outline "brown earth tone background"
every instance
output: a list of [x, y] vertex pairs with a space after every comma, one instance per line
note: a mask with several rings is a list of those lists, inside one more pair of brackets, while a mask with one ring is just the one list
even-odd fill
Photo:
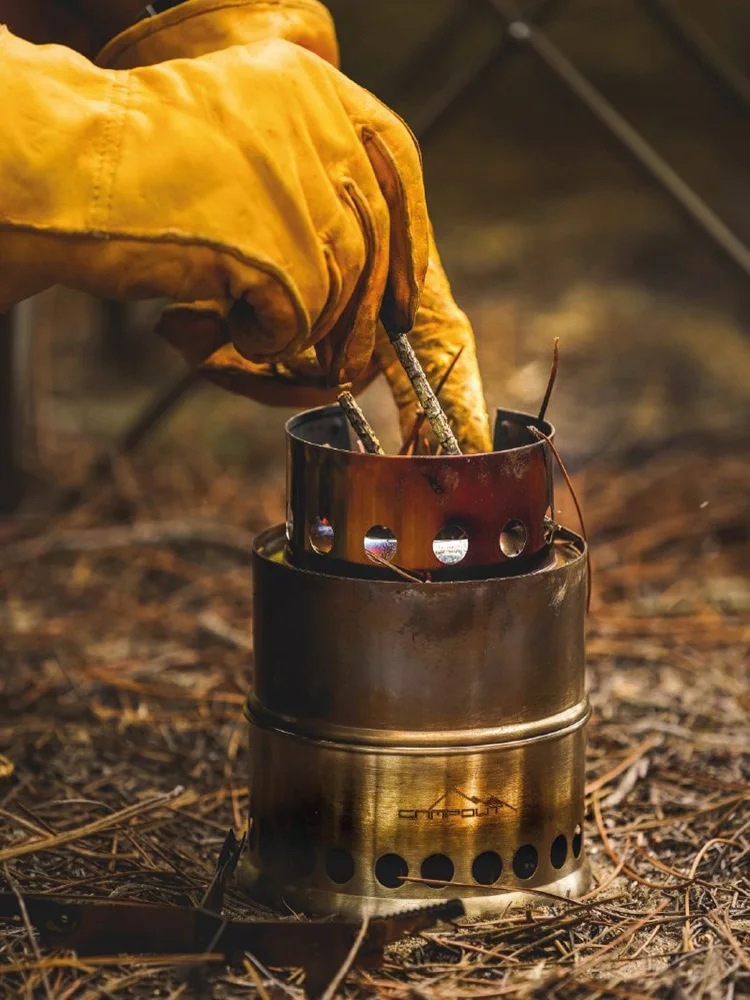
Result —
[[[503, 63], [455, 113], [424, 150], [428, 192], [441, 251], [457, 297], [475, 324], [489, 404], [535, 408], [543, 392], [553, 338], [559, 335], [562, 361], [552, 415], [567, 455], [576, 462], [693, 433], [732, 431], [746, 422], [750, 397], [750, 290], [747, 283], [632, 165], [592, 119], [522, 50]], [[750, 115], [727, 102], [634, 0], [567, 0], [548, 24], [548, 34], [736, 232], [750, 242]], [[155, 344], [146, 328], [153, 313], [144, 305], [133, 311], [141, 332], [127, 331], [118, 348], [102, 351], [96, 322], [81, 317], [88, 305], [61, 291], [50, 306], [54, 359], [40, 378], [58, 445], [81, 429], [105, 439], [162, 377], [180, 367], [168, 350]], [[394, 79], [412, 51], [452, 8], [448, 1], [357, 4], [335, 0], [330, 5], [339, 26], [344, 69], [375, 92], [391, 97]], [[280, 469], [281, 426], [288, 413], [266, 409], [205, 388], [166, 431], [166, 438], [189, 439], [221, 462], [237, 460], [273, 477]], [[742, 67], [750, 64], [750, 11], [740, 3], [714, 4], [693, 0], [682, 4]], [[485, 13], [449, 62], [438, 65], [395, 106], [408, 118], [417, 116], [427, 96], [455, 68], [493, 44], [499, 24]], [[386, 394], [377, 386], [364, 400], [386, 437], [396, 429]], [[161, 435], [154, 455], [168, 446]]]
[[[439, 242], [456, 293], [475, 324], [489, 403], [536, 410], [545, 388], [554, 336], [560, 336], [561, 366], [550, 413], [586, 512], [594, 562], [594, 593], [588, 627], [589, 682], [594, 712], [589, 729], [586, 839], [598, 881], [584, 910], [568, 904], [436, 932], [391, 953], [382, 970], [352, 973], [335, 996], [444, 1000], [469, 997], [733, 1000], [750, 994], [750, 749], [747, 720], [750, 707], [750, 464], [750, 287], [616, 151], [582, 111], [521, 52], [489, 79], [425, 150], [428, 190]], [[116, 462], [114, 480], [63, 517], [0, 521], [0, 851], [9, 863], [0, 873], [24, 892], [82, 892], [179, 903], [199, 901], [228, 826], [242, 827], [248, 799], [245, 724], [240, 713], [252, 669], [250, 549], [252, 534], [283, 517], [283, 422], [290, 413], [261, 407], [207, 386], [196, 391], [133, 458]], [[562, 0], [548, 34], [744, 239], [750, 241], [750, 115], [727, 104], [631, 0]], [[57, 484], [77, 482], [91, 457], [109, 444], [158, 387], [181, 372], [180, 361], [149, 332], [154, 306], [132, 308], [123, 333], [106, 332], [100, 305], [56, 289], [41, 301], [34, 382], [41, 506]], [[176, 961], [115, 960], [91, 969], [36, 955], [24, 928], [0, 935], [0, 997], [49, 996], [91, 1000], [100, 996], [301, 997], [299, 972], [203, 969], [191, 976]], [[447, 0], [334, 1], [346, 71], [385, 97], [409, 53], [450, 8]], [[679, 0], [746, 73], [750, 73], [750, 4]], [[395, 443], [395, 417], [386, 390], [375, 384], [361, 401], [387, 447]], [[491, 45], [496, 22], [485, 18], [454, 56], [456, 66]], [[427, 94], [452, 68], [441, 64], [397, 106], [413, 120]], [[28, 840], [68, 833], [68, 847], [22, 855]], [[185, 791], [158, 811], [145, 813], [151, 800], [180, 784]], [[247, 899], [231, 894], [228, 915], [258, 915]], [[101, 817], [108, 821], [97, 836], [76, 840], [76, 829]], [[117, 812], [142, 803], [145, 814], [120, 825]], [[560, 489], [561, 519], [575, 527], [573, 506]]]

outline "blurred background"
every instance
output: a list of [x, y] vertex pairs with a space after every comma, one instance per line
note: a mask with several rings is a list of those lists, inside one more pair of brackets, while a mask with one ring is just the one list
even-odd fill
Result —
[[[587, 672], [594, 714], [587, 730], [589, 790], [608, 795], [587, 819], [588, 849], [598, 875], [628, 867], [595, 917], [566, 925], [564, 937], [543, 931], [533, 951], [493, 932], [477, 956], [481, 994], [495, 973], [515, 996], [570, 995], [676, 998], [747, 996], [748, 858], [750, 663], [750, 430], [750, 3], [724, 0], [531, 0], [543, 34], [508, 44], [505, 0], [329, 0], [339, 29], [344, 70], [400, 111], [420, 135], [435, 231], [454, 292], [474, 323], [488, 404], [538, 412], [557, 336], [561, 365], [548, 414], [585, 512], [593, 566], [593, 595], [587, 625]], [[180, 358], [152, 333], [159, 303], [119, 306], [54, 289], [15, 310], [13, 338], [0, 327], [0, 509], [17, 511], [0, 519], [0, 799], [7, 837], [61, 829], [184, 784], [189, 808], [129, 829], [97, 842], [99, 853], [70, 849], [17, 865], [13, 874], [24, 891], [92, 891], [182, 902], [207, 881], [227, 827], [242, 828], [247, 812], [246, 724], [241, 711], [253, 667], [251, 547], [255, 533], [284, 519], [284, 422], [290, 415], [188, 380]], [[360, 401], [388, 450], [396, 445], [396, 415], [386, 387], [376, 382]], [[129, 968], [101, 973], [101, 995], [158, 995]], [[19, 930], [0, 950], [3, 968], [36, 968]], [[556, 519], [578, 531], [579, 518], [562, 482], [555, 496]], [[614, 127], [669, 184], [669, 195], [611, 135]], [[178, 997], [186, 986], [183, 964], [172, 978], [152, 965], [164, 995]], [[71, 966], [71, 977], [93, 997], [99, 983]], [[539, 980], [551, 952], [562, 967], [555, 979]], [[440, 961], [437, 983], [457, 958], [453, 944]], [[568, 980], [594, 960], [596, 981]], [[8, 996], [25, 993], [20, 981], [6, 975]], [[581, 964], [575, 937], [595, 949]], [[654, 921], [670, 897], [675, 910]]]
[[[679, 441], [742, 439], [750, 407], [750, 258], [739, 261], [750, 233], [750, 84], [750, 9], [745, 4], [679, 0], [683, 41], [663, 18], [674, 6], [664, 0], [573, 0], [537, 4], [544, 36], [640, 134], [738, 238], [736, 258], [708, 239], [525, 44], [507, 44], [506, 23], [489, 2], [474, 0], [379, 0], [376, 4], [330, 0], [340, 37], [344, 71], [401, 111], [422, 137], [429, 200], [441, 252], [456, 295], [474, 323], [489, 404], [536, 410], [545, 389], [554, 338], [560, 336], [560, 371], [550, 414], [571, 467], [580, 472], [594, 462], [631, 463]], [[7, 391], [3, 455], [21, 454], [25, 472], [50, 484], [75, 483], [95, 455], [113, 444], [154, 396], [181, 376], [181, 361], [150, 332], [159, 304], [118, 307], [56, 288], [19, 310], [12, 437]], [[279, 505], [284, 462], [283, 423], [289, 415], [202, 385], [188, 394], [137, 451], [152, 475], [169, 483], [174, 503], [208, 504], [217, 479], [232, 470], [248, 474]], [[377, 383], [363, 396], [363, 405], [383, 439], [395, 443], [395, 416], [386, 388]], [[727, 78], [722, 82], [685, 49], [697, 39], [705, 60], [717, 57]], [[485, 69], [459, 99], [450, 101], [455, 81], [467, 79], [483, 64]], [[5, 474], [6, 494], [16, 491]]]

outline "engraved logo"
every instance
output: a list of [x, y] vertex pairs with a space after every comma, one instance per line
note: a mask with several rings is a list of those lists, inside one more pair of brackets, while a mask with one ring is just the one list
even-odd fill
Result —
[[449, 821], [455, 819], [472, 819], [497, 815], [504, 809], [517, 811], [513, 805], [493, 794], [485, 798], [469, 795], [457, 787], [453, 787], [425, 808], [399, 808], [398, 819], [409, 821]]

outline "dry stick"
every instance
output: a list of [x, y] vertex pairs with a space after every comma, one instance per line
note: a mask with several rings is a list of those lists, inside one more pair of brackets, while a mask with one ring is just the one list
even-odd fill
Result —
[[365, 917], [353, 944], [341, 967], [323, 994], [320, 1000], [333, 1000], [340, 985], [348, 973], [366, 936], [369, 926], [369, 918]]
[[[736, 840], [725, 838], [712, 838], [703, 845], [694, 858], [689, 871], [689, 876], [693, 885], [697, 872], [698, 868], [705, 854], [715, 845], [723, 843], [740, 846]], [[683, 948], [686, 952], [694, 950], [691, 933], [690, 912], [690, 894], [692, 884], [686, 887], [684, 903], [685, 911], [685, 923], [683, 927]]]
[[669, 904], [669, 900], [664, 900], [659, 906], [645, 916], [627, 926], [625, 930], [612, 941], [605, 945], [597, 951], [583, 959], [568, 975], [574, 977], [579, 971], [598, 962], [603, 955], [624, 944], [639, 930], [655, 917], [659, 915]]
[[448, 455], [460, 455], [461, 451], [444, 412], [426, 377], [421, 365], [405, 334], [391, 338], [391, 343], [397, 356], [409, 379], [416, 395], [438, 441]]
[[[593, 812], [597, 828], [605, 850], [616, 866], [620, 866], [622, 859], [617, 854], [607, 834], [604, 824], [599, 801], [598, 792], [594, 792], [592, 802]], [[668, 883], [654, 883], [643, 878], [628, 865], [622, 864], [622, 871], [631, 879], [648, 888], [656, 890], [674, 890], [682, 887]]]
[[183, 518], [158, 521], [144, 521], [125, 526], [60, 530], [16, 542], [0, 548], [0, 569], [6, 569], [14, 565], [32, 561], [57, 552], [82, 552], [129, 547], [134, 545], [155, 546], [187, 542], [196, 542], [249, 556], [255, 537], [253, 533], [212, 520]]
[[[400, 455], [410, 454], [416, 443], [425, 418], [424, 412], [420, 410], [416, 415], [412, 428], [402, 446], [399, 452]], [[452, 358], [436, 386], [435, 390], [435, 394], [438, 399], [447, 381], [451, 375], [464, 350], [463, 344]]]
[[337, 400], [355, 433], [361, 441], [367, 453], [381, 455], [385, 455], [385, 451], [362, 410], [351, 393], [344, 390], [339, 396]]
[[0, 863], [23, 856], [56, 848], [103, 831], [166, 805], [182, 794], [184, 790], [182, 786], [178, 786], [168, 793], [127, 807], [98, 820], [75, 829], [16, 845], [0, 851]]
[[585, 524], [582, 509], [568, 472], [556, 447], [550, 438], [540, 430], [532, 425], [527, 428], [539, 439], [544, 441], [549, 445], [567, 485], [575, 505], [580, 524], [581, 534], [586, 545], [587, 593], [587, 611], [590, 610], [592, 587], [592, 572], [590, 552]]
[[629, 768], [651, 750], [662, 743], [663, 739], [661, 735], [652, 734], [634, 748], [618, 765], [599, 777], [586, 784], [585, 789], [585, 794], [590, 795], [601, 789]]
[[419, 577], [408, 572], [397, 565], [373, 552], [369, 552], [367, 556], [377, 564], [391, 570], [395, 573], [408, 581], [421, 584], [429, 581], [424, 580]]
[[[17, 901], [25, 929], [37, 962], [42, 963], [42, 957], [38, 942], [20, 889], [13, 878], [10, 871], [7, 861], [3, 865], [5, 877]], [[53, 1000], [53, 998], [46, 969], [40, 969], [41, 976], [48, 1000]]]
[[579, 898], [581, 902], [586, 902], [595, 898], [605, 891], [619, 876], [625, 867], [627, 862], [627, 854], [624, 854], [615, 868], [606, 879], [592, 890]]
[[708, 915], [708, 919], [719, 932], [728, 942], [737, 955], [742, 965], [750, 972], [750, 959], [733, 933], [730, 924], [726, 917], [715, 913]]
[[57, 968], [59, 969], [70, 968], [88, 973], [93, 971], [95, 967], [118, 966], [126, 967], [137, 965], [166, 970], [173, 966], [214, 962], [226, 965], [226, 955], [222, 953], [210, 954], [170, 954], [160, 955], [147, 955], [143, 954], [129, 955], [87, 956], [81, 960], [77, 957], [56, 956], [44, 957], [41, 962], [19, 961], [0, 965], [0, 975], [29, 971], [38, 971], [42, 968], [49, 969]]
[[258, 971], [255, 967], [247, 958], [243, 958], [243, 963], [246, 973], [253, 981], [261, 1000], [271, 1000], [270, 995], [266, 989]]
[[553, 359], [552, 365], [545, 394], [539, 411], [538, 418], [539, 422], [544, 420], [550, 399], [555, 383], [558, 369], [559, 357], [559, 337], [554, 338]]

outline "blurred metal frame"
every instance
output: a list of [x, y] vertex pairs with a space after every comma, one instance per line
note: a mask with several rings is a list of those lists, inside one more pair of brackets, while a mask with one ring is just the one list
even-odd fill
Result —
[[15, 508], [22, 494], [22, 480], [17, 403], [19, 386], [15, 368], [16, 347], [18, 342], [17, 331], [14, 315], [10, 313], [0, 314], [0, 514], [8, 514]]
[[[41, 294], [17, 304], [8, 314], [0, 314], [0, 516], [13, 515], [26, 499], [30, 483], [43, 481], [36, 438], [37, 418], [32, 359], [43, 313]], [[76, 506], [92, 489], [110, 479], [116, 458], [134, 452], [188, 394], [204, 381], [198, 371], [184, 369], [154, 393], [118, 435], [110, 446], [93, 460], [78, 486], [64, 489], [52, 498], [50, 513], [62, 513]], [[113, 310], [105, 303], [105, 316], [118, 322], [120, 310]]]
[[637, 0], [654, 19], [658, 19], [666, 31], [688, 56], [704, 70], [732, 101], [737, 103], [744, 110], [750, 112], [750, 80], [726, 55], [713, 39], [691, 18], [686, 14], [671, 0]]
[[[750, 249], [676, 171], [614, 107], [542, 31], [536, 22], [549, 15], [562, 0], [531, 0], [520, 10], [507, 0], [473, 0], [475, 17], [479, 10], [489, 8], [502, 22], [500, 38], [491, 51], [459, 70], [442, 86], [435, 91], [412, 120], [413, 130], [423, 144], [433, 139], [438, 130], [488, 73], [512, 53], [526, 48], [537, 60], [597, 121], [618, 143], [664, 194], [668, 196], [697, 227], [746, 277], [750, 277]], [[720, 87], [722, 94], [746, 111], [750, 111], [750, 81], [724, 54], [702, 29], [669, 0], [635, 0], [639, 5], [662, 25], [690, 58]], [[416, 68], [424, 66], [427, 59], [440, 58], [454, 44], [456, 27], [466, 28], [471, 20], [464, 15], [459, 21], [455, 13], [418, 49], [408, 67], [399, 74], [400, 80], [414, 80]], [[465, 0], [460, 0], [459, 7], [466, 7]]]
[[[750, 249], [538, 27], [563, 0], [529, 0], [520, 10], [507, 0], [459, 0], [448, 16], [420, 46], [394, 79], [390, 93], [385, 95], [390, 103], [397, 103], [400, 95], [418, 80], [426, 68], [446, 54], [476, 17], [489, 10], [502, 24], [497, 43], [476, 61], [460, 68], [441, 86], [436, 89], [412, 119], [412, 128], [423, 146], [431, 141], [473, 90], [510, 55], [525, 49], [584, 107], [657, 186], [746, 277], [750, 277]], [[18, 309], [14, 315], [0, 316], [0, 513], [11, 513], [22, 499], [24, 478], [22, 457], [23, 390], [18, 370], [19, 346]], [[736, 107], [750, 113], [750, 81], [703, 29], [670, 0], [633, 0], [654, 19]], [[196, 383], [198, 377], [182, 375], [158, 392], [125, 430], [112, 450], [116, 453], [134, 450], [151, 429], [157, 425]], [[111, 452], [94, 462], [88, 482], [106, 478], [111, 466]], [[81, 491], [66, 493], [66, 503], [75, 502]]]
[[[502, 22], [498, 42], [475, 62], [461, 68], [440, 87], [436, 89], [410, 122], [422, 146], [432, 140], [465, 98], [483, 81], [487, 73], [500, 66], [507, 57], [526, 48], [563, 87], [585, 107], [657, 186], [746, 277], [750, 277], [750, 249], [575, 66], [538, 27], [562, 4], [562, 0], [528, 0], [521, 12], [506, 0], [459, 0], [449, 15], [421, 45], [394, 78], [387, 102], [396, 103], [405, 90], [412, 86], [430, 64], [448, 52], [461, 32], [465, 31], [476, 17], [488, 11]], [[750, 112], [750, 81], [726, 56], [717, 44], [670, 0], [635, 0], [653, 19], [657, 20], [679, 46], [719, 87], [722, 94], [745, 111]], [[182, 396], [179, 381], [162, 393], [170, 405], [161, 411], [157, 401], [153, 408], [160, 420]], [[184, 392], [192, 385], [188, 379], [184, 384]], [[133, 426], [137, 428], [143, 419], [143, 414]]]
[[37, 434], [34, 383], [34, 370], [32, 362], [33, 332], [38, 320], [35, 299], [24, 301], [5, 314], [0, 314], [0, 516], [13, 513], [23, 497], [28, 483], [40, 472], [36, 462], [37, 450]]

